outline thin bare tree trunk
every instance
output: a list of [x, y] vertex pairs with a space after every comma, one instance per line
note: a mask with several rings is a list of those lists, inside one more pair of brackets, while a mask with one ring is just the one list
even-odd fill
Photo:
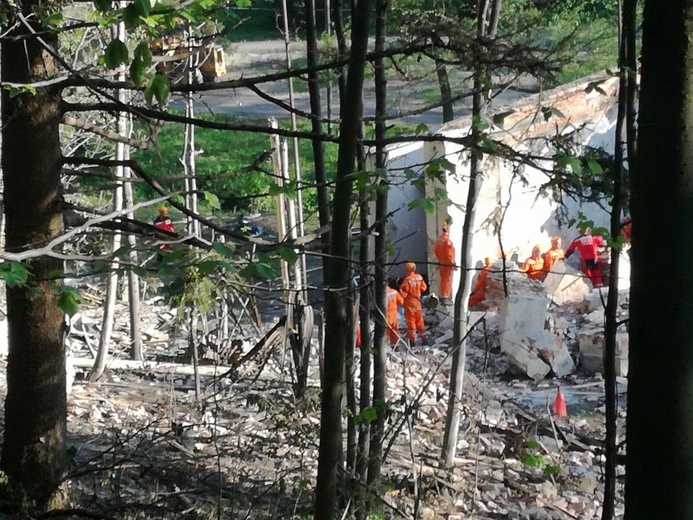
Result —
[[[616, 488], [618, 395], [615, 365], [616, 361], [616, 340], [619, 325], [617, 321], [620, 256], [622, 248], [621, 242], [615, 240], [612, 246], [609, 279], [609, 289], [605, 314], [604, 374], [605, 384], [605, 421], [606, 425], [605, 448], [606, 459], [604, 466], [605, 484], [602, 516], [602, 520], [613, 520], [615, 512]], [[624, 130], [628, 123], [630, 90], [638, 87], [633, 84], [636, 80], [636, 70], [629, 71], [628, 67], [632, 62], [628, 54], [632, 48], [629, 42], [636, 37], [635, 30], [635, 6], [631, 5], [627, 7], [619, 0], [619, 60], [620, 72], [617, 119], [616, 123], [613, 177], [613, 191], [610, 228], [611, 236], [616, 240], [620, 235], [625, 193], [624, 146], [629, 149], [627, 140], [633, 132]], [[636, 158], [628, 156], [628, 161], [633, 164]]]
[[[476, 147], [481, 137], [481, 131], [477, 125], [473, 123], [471, 133], [475, 148], [471, 151], [470, 174], [460, 256], [461, 275], [458, 289], [455, 299], [453, 327], [453, 353], [450, 380], [450, 399], [448, 403], [445, 432], [442, 451], [443, 464], [447, 467], [452, 467], [455, 458], [461, 413], [466, 357], [466, 337], [469, 329], [468, 316], [468, 301], [471, 290], [472, 246], [472, 239], [478, 193], [483, 162], [483, 154]], [[477, 121], [487, 108], [482, 93], [482, 76], [486, 73], [484, 65], [478, 62], [474, 75], [473, 120]], [[500, 0], [480, 0], [478, 4], [477, 23], [477, 39], [492, 38], [495, 34], [489, 33], [488, 11], [490, 2], [495, 3]], [[494, 6], [491, 12], [495, 12], [499, 9]]]
[[385, 426], [386, 374], [388, 347], [386, 315], [387, 311], [386, 292], [387, 276], [385, 265], [388, 259], [387, 228], [388, 187], [386, 174], [379, 177], [386, 167], [386, 152], [382, 142], [386, 136], [387, 86], [384, 61], [381, 54], [385, 46], [388, 0], [378, 0], [376, 5], [375, 74], [375, 109], [376, 121], [375, 125], [376, 149], [375, 161], [376, 179], [383, 189], [377, 191], [375, 209], [375, 276], [374, 280], [376, 317], [375, 322], [373, 376], [373, 401], [377, 414], [376, 419], [371, 427], [371, 440], [369, 457], [368, 478], [369, 490], [375, 489], [381, 478]]
[[[115, 317], [115, 307], [119, 278], [119, 269], [120, 261], [118, 257], [113, 256], [114, 252], [121, 248], [122, 236], [121, 231], [115, 231], [110, 240], [110, 254], [112, 258], [110, 268], [106, 281], [106, 293], [99, 344], [96, 359], [93, 367], [89, 374], [89, 380], [98, 380], [102, 375], [106, 365]], [[113, 192], [112, 211], [116, 212], [123, 209], [123, 179], [125, 175], [124, 166], [118, 165], [116, 171], [117, 185]], [[119, 141], [116, 145], [116, 160], [122, 163], [125, 158], [125, 144]], [[116, 27], [113, 35], [123, 41], [125, 37], [125, 28], [123, 22]], [[119, 114], [117, 121], [118, 132], [122, 132], [125, 128], [126, 122], [124, 114]], [[121, 101], [124, 95], [120, 90], [117, 95]], [[118, 77], [124, 78], [122, 71]]]

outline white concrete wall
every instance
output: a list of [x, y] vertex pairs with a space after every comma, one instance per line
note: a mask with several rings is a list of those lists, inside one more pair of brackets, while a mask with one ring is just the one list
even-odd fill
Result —
[[[499, 258], [501, 253], [499, 237], [507, 258], [521, 262], [530, 255], [533, 245], [538, 244], [546, 251], [550, 246], [550, 236], [562, 236], [564, 249], [578, 233], [574, 228], [567, 228], [559, 219], [559, 204], [548, 195], [540, 193], [540, 189], [549, 179], [546, 173], [537, 168], [498, 158], [489, 158], [485, 163], [473, 229], [472, 256], [479, 266], [484, 257]], [[400, 146], [389, 151], [389, 168], [415, 167], [420, 170], [422, 164], [443, 156], [454, 165], [446, 177], [444, 185], [431, 182], [425, 187], [429, 197], [437, 187], [445, 187], [450, 203], [438, 203], [435, 213], [427, 215], [421, 210], [407, 211], [407, 202], [423, 195], [417, 188], [400, 184], [404, 177], [401, 171], [391, 171], [393, 186], [390, 193], [390, 210], [400, 209], [392, 218], [390, 226], [390, 240], [396, 245], [392, 261], [413, 260], [420, 264], [427, 255], [428, 262], [435, 263], [433, 245], [442, 224], [449, 217], [452, 221], [450, 233], [459, 257], [468, 187], [469, 155], [460, 145], [444, 141], [422, 145]], [[548, 159], [541, 166], [551, 170], [554, 149], [549, 145], [551, 136], [572, 134], [575, 142], [583, 146], [574, 153], [581, 153], [585, 146], [604, 149], [613, 154], [614, 142], [615, 108], [613, 104], [594, 97], [595, 93], [586, 94], [577, 85], [571, 92], [580, 97], [582, 116], [555, 117], [553, 131], [547, 130], [523, 140], [515, 136], [524, 134], [516, 130], [512, 135], [514, 148]], [[584, 204], [563, 196], [563, 202], [568, 218], [577, 218], [579, 211], [598, 226], [609, 227], [609, 214], [603, 208], [607, 207], [606, 201]], [[442, 128], [439, 132], [449, 138], [466, 137], [469, 132], [469, 123], [459, 122]], [[628, 263], [621, 268], [622, 288], [627, 288], [630, 272]], [[433, 292], [438, 292], [437, 270], [432, 268], [428, 270]], [[495, 139], [505, 139], [508, 129], [496, 129]], [[564, 97], [558, 100], [568, 106], [561, 109], [565, 113], [569, 111], [571, 100]], [[458, 270], [453, 280], [453, 290], [457, 289], [460, 274]], [[505, 211], [499, 235], [497, 231], [503, 209]], [[591, 103], [595, 103], [594, 110], [585, 114]], [[399, 277], [401, 268], [394, 268]]]

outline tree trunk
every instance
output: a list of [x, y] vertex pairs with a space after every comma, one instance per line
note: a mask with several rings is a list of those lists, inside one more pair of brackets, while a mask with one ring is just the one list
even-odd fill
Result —
[[443, 118], [442, 122], [445, 123], [452, 121], [454, 118], [454, 113], [451, 89], [446, 66], [443, 62], [436, 60], [435, 66], [441, 98], [443, 113]]
[[335, 514], [339, 454], [342, 453], [341, 438], [341, 410], [346, 342], [352, 340], [348, 336], [348, 314], [351, 310], [348, 305], [349, 279], [350, 214], [353, 185], [352, 175], [355, 170], [357, 149], [361, 145], [359, 140], [363, 107], [362, 93], [367, 50], [371, 1], [360, 0], [353, 15], [352, 44], [343, 107], [349, 107], [348, 112], [344, 110], [341, 125], [335, 190], [333, 200], [333, 216], [329, 265], [327, 283], [328, 290], [326, 299], [327, 317], [327, 336], [330, 340], [325, 349], [325, 373], [321, 407], [321, 424], [315, 514], [316, 520], [333, 519]]
[[[693, 276], [689, 265], [693, 254], [693, 163], [691, 156], [693, 145], [693, 46], [689, 43], [693, 33], [693, 4], [681, 0], [667, 3], [646, 0], [644, 10], [641, 95], [639, 108], [637, 161], [632, 176], [632, 270], [627, 438], [626, 519], [693, 518], [693, 496], [690, 492], [690, 480], [693, 475], [693, 393], [690, 388], [693, 370], [693, 337], [690, 324], [693, 313]], [[657, 259], [661, 258], [663, 243], [668, 249], [665, 269]]]
[[[604, 374], [605, 382], [605, 422], [606, 426], [605, 445], [606, 460], [604, 469], [605, 485], [602, 513], [602, 520], [614, 519], [616, 494], [617, 434], [618, 397], [615, 364], [616, 360], [616, 339], [619, 325], [617, 320], [620, 256], [622, 248], [619, 242], [613, 242], [609, 278], [609, 289], [605, 314]], [[622, 211], [625, 201], [624, 147], [631, 149], [627, 142], [632, 135], [632, 131], [627, 131], [628, 115], [631, 111], [629, 91], [636, 88], [636, 70], [628, 71], [628, 67], [632, 61], [628, 55], [631, 48], [629, 42], [636, 38], [635, 25], [635, 8], [624, 8], [619, 0], [620, 22], [619, 63], [621, 73], [619, 84], [618, 111], [615, 138], [613, 193], [611, 213], [610, 232], [614, 239], [618, 238], [621, 231]], [[628, 156], [631, 164], [635, 162], [635, 156]]]
[[[387, 179], [384, 175], [380, 181], [376, 176], [375, 182], [383, 183], [385, 189], [378, 190], [375, 208], [376, 228], [375, 247], [375, 302], [376, 315], [374, 341], [373, 384], [373, 400], [377, 413], [377, 417], [372, 426], [368, 473], [369, 489], [375, 489], [381, 475], [385, 426], [385, 408], [386, 398], [386, 372], [388, 352], [386, 314], [387, 310], [386, 293], [387, 276], [385, 265], [388, 259], [387, 228], [386, 224], [388, 199], [387, 186]], [[388, 0], [378, 0], [376, 6], [375, 75], [375, 116], [376, 157], [375, 164], [377, 177], [386, 167], [386, 152], [381, 142], [386, 137], [387, 123], [385, 119], [387, 107], [386, 103], [387, 87], [384, 62], [382, 55], [385, 45]]]
[[[306, 43], [307, 51], [308, 81], [311, 115], [311, 130], [314, 135], [319, 136], [323, 134], [320, 89], [318, 81], [318, 74], [316, 70], [318, 53], [315, 17], [315, 0], [306, 0], [305, 12], [306, 16]], [[317, 189], [317, 198], [320, 227], [328, 226], [330, 220], [329, 195], [327, 185], [327, 179], [325, 165], [324, 142], [317, 137], [312, 140], [313, 159]], [[323, 252], [327, 252], [329, 248], [329, 234], [322, 237]]]
[[[22, 488], [39, 508], [49, 507], [65, 470], [66, 401], [63, 340], [64, 320], [58, 302], [60, 284], [52, 274], [63, 270], [62, 260], [43, 257], [26, 263], [30, 271], [29, 288], [7, 288], [9, 340], [4, 442], [2, 449], [1, 466], [12, 484]], [[47, 241], [62, 231], [60, 196], [61, 147], [59, 137], [60, 91], [54, 87], [36, 87], [36, 94], [26, 93], [13, 97], [3, 88], [2, 111], [2, 164], [5, 191], [6, 249], [13, 252]], [[55, 60], [16, 18], [7, 25], [12, 28], [2, 41], [2, 81], [22, 84], [54, 78], [59, 72]], [[57, 38], [34, 22], [33, 30], [40, 33], [48, 45], [57, 48]], [[33, 3], [25, 7], [25, 16], [29, 16]]]
[[[469, 329], [468, 316], [468, 301], [471, 290], [471, 269], [473, 265], [472, 253], [472, 239], [478, 193], [480, 185], [479, 177], [482, 173], [483, 153], [476, 148], [471, 151], [470, 174], [465, 212], [460, 258], [461, 275], [455, 299], [453, 327], [453, 353], [450, 380], [450, 398], [447, 409], [445, 431], [442, 452], [443, 463], [447, 467], [452, 466], [455, 458], [461, 412], [461, 403], [463, 395], [464, 372], [466, 363], [466, 338]], [[497, 18], [501, 0], [480, 0], [477, 17], [477, 39], [493, 38], [496, 32], [489, 32], [489, 2], [493, 3], [490, 22], [497, 24]], [[477, 121], [486, 112], [487, 106], [481, 91], [483, 83], [481, 78], [486, 72], [485, 67], [479, 62], [474, 73], [473, 120]], [[473, 123], [471, 131], [473, 144], [479, 143], [482, 135], [478, 125]], [[493, 24], [490, 29], [496, 29]]]

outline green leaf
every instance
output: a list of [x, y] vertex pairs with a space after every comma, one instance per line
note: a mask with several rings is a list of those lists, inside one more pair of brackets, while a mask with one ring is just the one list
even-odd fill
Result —
[[602, 174], [603, 170], [600, 164], [594, 159], [589, 158], [586, 160], [589, 170], [594, 174]]
[[94, 5], [97, 11], [102, 12], [102, 13], [111, 10], [112, 6], [112, 4], [111, 0], [94, 0]]
[[140, 20], [140, 16], [137, 11], [137, 9], [134, 4], [129, 4], [123, 11], [122, 17], [124, 22], [127, 29], [132, 29], [136, 28], [139, 24]]
[[28, 276], [28, 270], [25, 264], [14, 262], [5, 262], [0, 265], [0, 277], [5, 280], [6, 284], [10, 287], [18, 287], [22, 286], [27, 282]]
[[129, 74], [134, 84], [139, 85], [143, 84], [146, 79], [147, 66], [141, 60], [135, 59], [130, 63]]
[[377, 411], [374, 407], [370, 406], [369, 407], [365, 407], [361, 412], [362, 417], [365, 421], [370, 422], [375, 421], [377, 418]]
[[53, 27], [54, 28], [60, 24], [63, 20], [62, 13], [56, 12], [49, 15], [41, 20], [41, 25], [45, 28]]
[[555, 475], [560, 473], [561, 471], [561, 467], [556, 465], [549, 464], [543, 469], [544, 474], [549, 475]]
[[436, 208], [435, 203], [431, 200], [427, 198], [423, 198], [421, 199], [417, 199], [413, 201], [408, 204], [408, 208], [410, 211], [417, 208], [422, 208], [427, 214], [431, 214], [435, 213]]
[[541, 110], [545, 121], [547, 121], [553, 116], [561, 118], [565, 118], [564, 114], [559, 110], [553, 107], [541, 107]]
[[247, 278], [256, 277], [268, 280], [276, 277], [276, 273], [274, 269], [271, 265], [261, 262], [249, 264], [239, 273], [243, 276]]
[[509, 116], [516, 112], [514, 110], [510, 110], [497, 114], [496, 113], [493, 117], [493, 123], [498, 126], [503, 126], [505, 119]]
[[168, 78], [160, 74], [156, 74], [151, 78], [149, 83], [145, 89], [145, 100], [149, 106], [153, 106], [153, 99], [155, 98], [160, 107], [163, 107], [170, 92], [170, 87]]
[[422, 123], [422, 124], [417, 125], [415, 129], [415, 134], [418, 135], [424, 134], [428, 133], [429, 129], [427, 125]]
[[228, 246], [222, 243], [216, 242], [212, 245], [213, 250], [225, 257], [230, 258], [234, 257], [234, 250]]
[[477, 130], [482, 131], [487, 129], [491, 126], [488, 120], [485, 119], [478, 116], [473, 116], [472, 121], [472, 126], [476, 128]]
[[126, 244], [117, 249], [113, 254], [114, 257], [118, 257], [120, 258], [124, 257], [129, 254], [132, 249], [132, 247], [130, 244]]
[[70, 316], [75, 315], [78, 311], [79, 304], [83, 303], [83, 299], [77, 291], [68, 287], [63, 287], [59, 295], [58, 306], [64, 312]]
[[137, 14], [142, 18], [148, 17], [150, 12], [151, 6], [149, 0], [134, 0], [134, 4]]
[[526, 454], [520, 458], [523, 465], [530, 467], [536, 467], [543, 468], [546, 466], [546, 462], [545, 458], [541, 455], [535, 454]]
[[294, 249], [284, 247], [280, 247], [277, 251], [281, 259], [285, 261], [290, 264], [293, 264], [298, 259], [298, 255]]
[[145, 267], [138, 266], [134, 266], [133, 265], [132, 270], [138, 277], [142, 278], [146, 278], [148, 276], [148, 272]]
[[211, 208], [217, 210], [221, 210], [221, 207], [219, 199], [214, 193], [206, 191], [203, 191], [203, 193], [205, 200]]
[[120, 39], [114, 39], [109, 43], [104, 52], [105, 64], [109, 69], [115, 69], [128, 60], [128, 50], [126, 45]]
[[536, 450], [541, 449], [541, 446], [536, 440], [532, 439], [528, 439], [525, 443], [525, 447], [528, 449], [532, 450]]

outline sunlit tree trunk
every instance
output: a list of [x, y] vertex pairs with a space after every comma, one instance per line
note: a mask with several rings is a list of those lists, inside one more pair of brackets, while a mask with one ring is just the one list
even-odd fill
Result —
[[[60, 281], [54, 278], [64, 268], [61, 260], [43, 257], [26, 263], [30, 271], [29, 288], [7, 288], [9, 340], [4, 440], [0, 464], [12, 483], [22, 488], [40, 508], [50, 507], [65, 469], [66, 402], [63, 339], [64, 319], [58, 304]], [[6, 250], [17, 251], [43, 243], [62, 232], [60, 193], [61, 148], [59, 139], [60, 91], [54, 86], [36, 87], [36, 93], [24, 93], [13, 97], [3, 88], [2, 111], [2, 161], [6, 223]], [[19, 7], [26, 20], [12, 19], [5, 26], [11, 28], [2, 41], [2, 80], [20, 85], [55, 78], [59, 73], [56, 61], [30, 33], [37, 30], [48, 45], [57, 48], [57, 36], [43, 29], [30, 11], [39, 5], [32, 2]]]

